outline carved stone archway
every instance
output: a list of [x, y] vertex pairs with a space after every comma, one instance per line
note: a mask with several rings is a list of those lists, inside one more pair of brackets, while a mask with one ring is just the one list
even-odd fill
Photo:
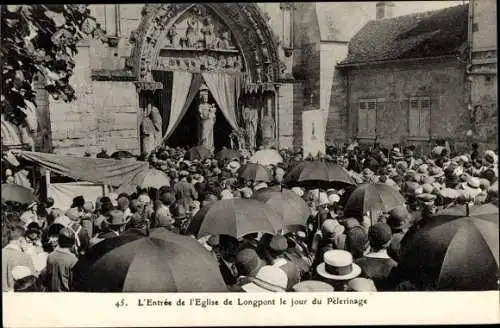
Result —
[[246, 85], [247, 91], [275, 91], [275, 83], [280, 77], [280, 63], [278, 55], [278, 43], [266, 21], [263, 14], [258, 6], [252, 3], [208, 3], [204, 4], [184, 3], [175, 3], [173, 4], [146, 4], [142, 11], [143, 18], [138, 28], [135, 32], [135, 45], [129, 61], [136, 76], [138, 88], [142, 90], [149, 89], [157, 89], [163, 86], [151, 80], [151, 72], [155, 67], [162, 48], [162, 43], [167, 37], [167, 32], [172, 26], [184, 13], [197, 7], [201, 10], [205, 10], [216, 16], [230, 31], [233, 40], [243, 59], [243, 71], [246, 76]]

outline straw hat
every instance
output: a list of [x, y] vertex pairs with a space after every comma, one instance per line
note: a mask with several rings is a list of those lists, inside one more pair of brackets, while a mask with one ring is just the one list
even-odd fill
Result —
[[288, 278], [285, 272], [277, 266], [268, 265], [262, 267], [257, 273], [255, 279], [251, 282], [242, 286], [242, 289], [246, 292], [271, 292], [286, 291], [287, 286], [288, 282]]
[[61, 215], [55, 219], [53, 223], [56, 224], [60, 224], [66, 227], [67, 227], [74, 223], [73, 222], [71, 219], [64, 215]]
[[299, 187], [293, 187], [290, 189], [300, 197], [302, 197], [304, 195], [304, 191]]
[[375, 292], [378, 290], [377, 289], [373, 281], [373, 280], [365, 278], [356, 278], [351, 280], [347, 283], [347, 285], [349, 290], [357, 292]]
[[303, 281], [296, 284], [291, 288], [295, 292], [330, 292], [335, 291], [333, 287], [327, 283], [321, 281], [311, 280], [306, 280], [308, 281]]
[[353, 262], [353, 258], [350, 252], [342, 250], [330, 250], [324, 253], [323, 260], [325, 261], [319, 264], [316, 269], [318, 274], [323, 277], [328, 279], [337, 280], [349, 280], [358, 277], [361, 273], [361, 269], [358, 265]]
[[439, 195], [443, 198], [452, 199], [456, 199], [460, 196], [460, 192], [455, 189], [449, 188], [444, 188], [440, 190], [439, 191]]

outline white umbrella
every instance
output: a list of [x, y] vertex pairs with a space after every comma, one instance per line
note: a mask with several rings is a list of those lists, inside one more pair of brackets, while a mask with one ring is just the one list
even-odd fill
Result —
[[265, 166], [270, 165], [275, 165], [279, 163], [283, 162], [283, 159], [279, 152], [273, 149], [263, 149], [265, 150], [260, 150], [255, 153], [250, 159], [249, 161], [253, 163], [257, 163]]

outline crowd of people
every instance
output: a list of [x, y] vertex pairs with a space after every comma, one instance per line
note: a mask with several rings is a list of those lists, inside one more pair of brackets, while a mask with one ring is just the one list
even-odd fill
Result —
[[345, 167], [357, 184], [382, 183], [397, 189], [406, 198], [406, 204], [379, 215], [375, 222], [366, 215], [362, 217], [346, 217], [343, 208], [352, 189], [321, 189], [309, 190], [299, 186], [283, 186], [284, 175], [295, 165], [304, 160], [300, 152], [282, 151], [283, 163], [267, 165], [272, 181], [246, 181], [239, 178], [238, 170], [249, 159], [243, 158], [184, 160], [185, 149], [162, 147], [149, 157], [152, 166], [166, 173], [170, 178], [170, 185], [155, 189], [150, 188], [130, 193], [111, 193], [95, 200], [75, 197], [70, 208], [61, 208], [50, 198], [43, 202], [23, 205], [9, 203], [2, 206], [3, 247], [2, 252], [2, 291], [40, 291], [59, 292], [72, 290], [72, 268], [88, 250], [104, 240], [125, 234], [147, 234], [151, 229], [163, 227], [179, 234], [187, 234], [191, 218], [203, 207], [222, 199], [249, 198], [259, 189], [272, 188], [279, 191], [287, 187], [305, 200], [311, 212], [302, 229], [273, 236], [265, 233], [251, 233], [239, 239], [224, 235], [210, 235], [197, 239], [218, 261], [221, 274], [230, 291], [250, 292], [311, 291], [383, 291], [426, 290], [430, 286], [419, 286], [398, 277], [398, 262], [404, 249], [403, 238], [408, 231], [419, 228], [419, 222], [441, 210], [459, 204], [477, 204], [491, 203], [498, 206], [498, 155], [492, 150], [480, 150], [476, 144], [469, 153], [452, 154], [446, 145], [436, 147], [427, 156], [417, 156], [412, 146], [403, 148], [395, 144], [391, 149], [382, 149], [376, 145], [362, 151], [358, 145], [352, 144], [337, 150], [330, 150], [318, 160], [331, 161]]

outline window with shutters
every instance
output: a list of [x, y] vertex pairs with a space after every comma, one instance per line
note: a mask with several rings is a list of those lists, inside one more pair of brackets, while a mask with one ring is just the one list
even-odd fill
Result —
[[415, 137], [428, 138], [430, 133], [430, 118], [431, 102], [429, 97], [411, 97], [409, 103], [409, 137]]
[[377, 105], [377, 99], [363, 99], [359, 101], [358, 118], [358, 136], [361, 137], [374, 138], [376, 135], [376, 127]]

